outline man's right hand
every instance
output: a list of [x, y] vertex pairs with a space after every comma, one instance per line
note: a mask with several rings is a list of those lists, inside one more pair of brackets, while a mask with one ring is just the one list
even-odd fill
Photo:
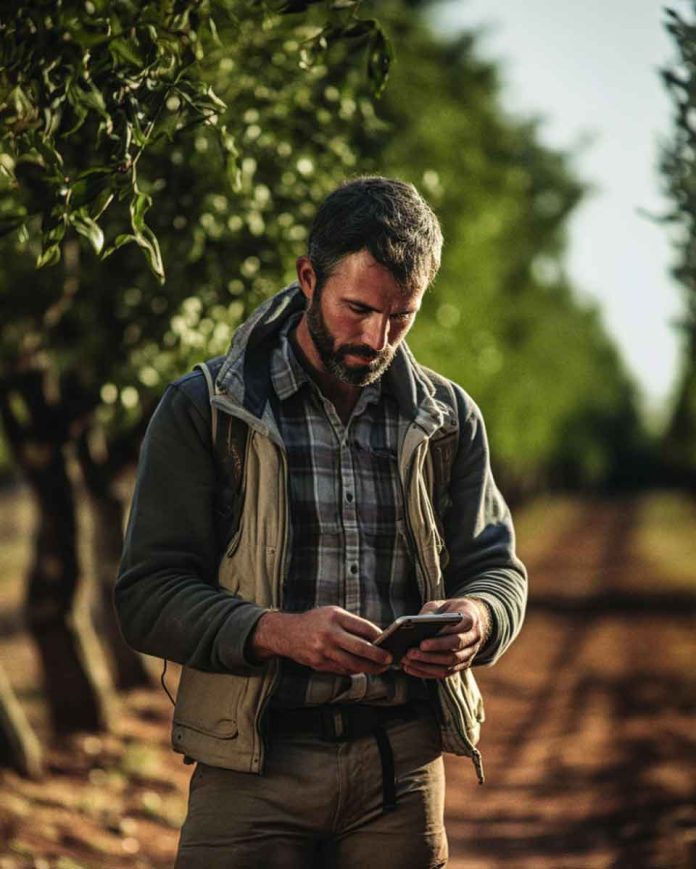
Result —
[[392, 661], [392, 655], [371, 644], [381, 632], [376, 625], [337, 606], [323, 606], [301, 613], [266, 612], [258, 621], [248, 647], [251, 654], [258, 661], [264, 661], [276, 656], [287, 657], [314, 670], [342, 675], [352, 675], [360, 673], [378, 674], [384, 672]]

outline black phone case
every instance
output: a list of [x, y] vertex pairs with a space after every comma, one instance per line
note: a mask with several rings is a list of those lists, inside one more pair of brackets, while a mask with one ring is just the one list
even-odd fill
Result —
[[393, 655], [394, 663], [399, 663], [401, 659], [408, 649], [418, 646], [423, 640], [437, 636], [446, 625], [439, 625], [432, 623], [417, 623], [410, 625], [403, 625], [396, 631], [382, 642], [379, 647], [385, 649]]

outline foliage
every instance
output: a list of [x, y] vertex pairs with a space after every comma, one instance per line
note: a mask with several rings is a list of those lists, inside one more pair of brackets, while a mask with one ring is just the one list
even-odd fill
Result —
[[[19, 231], [24, 239], [37, 233], [43, 242], [36, 264], [43, 266], [57, 263], [68, 227], [85, 237], [97, 253], [105, 257], [130, 241], [140, 246], [155, 277], [164, 282], [164, 266], [157, 237], [145, 219], [154, 202], [141, 158], [191, 127], [212, 129], [231, 179], [236, 179], [238, 150], [233, 129], [234, 113], [215, 89], [209, 61], [223, 53], [234, 59], [239, 42], [250, 28], [266, 32], [280, 27], [283, 16], [304, 17], [305, 31], [295, 50], [297, 60], [306, 66], [316, 63], [331, 44], [344, 39], [366, 43], [368, 72], [377, 89], [383, 85], [389, 68], [389, 44], [376, 21], [357, 18], [358, 0], [265, 3], [257, 0], [149, 0], [137, 3], [128, 0], [25, 0], [0, 5], [0, 192], [2, 196], [0, 232]], [[117, 202], [127, 206], [128, 224], [117, 223], [111, 236], [104, 234], [105, 213]]]
[[684, 336], [684, 354], [682, 378], [671, 424], [666, 439], [665, 450], [668, 461], [679, 475], [687, 475], [692, 485], [696, 483], [696, 3], [691, 2], [691, 21], [672, 10], [666, 10], [667, 17], [666, 28], [673, 38], [677, 51], [676, 66], [662, 71], [662, 77], [672, 100], [674, 112], [674, 127], [671, 141], [662, 149], [661, 170], [665, 189], [673, 204], [665, 220], [673, 227], [676, 255], [675, 276], [685, 289], [685, 313], [681, 324]]
[[[426, 299], [410, 342], [421, 359], [461, 382], [484, 408], [499, 469], [511, 487], [522, 491], [549, 482], [598, 485], [613, 474], [619, 457], [625, 459], [638, 430], [632, 388], [595, 312], [578, 303], [562, 271], [566, 220], [584, 193], [565, 156], [541, 146], [535, 124], [509, 118], [500, 106], [496, 68], [478, 58], [476, 38], [468, 33], [450, 40], [434, 36], [416, 11], [423, 3], [384, 0], [360, 5], [364, 20], [356, 17], [356, 4], [341, 4], [340, 32], [326, 24], [327, 4], [284, 4], [302, 14], [243, 14], [217, 28], [218, 42], [207, 41], [198, 86], [227, 105], [224, 127], [238, 154], [219, 146], [221, 124], [202, 123], [150, 141], [138, 159], [138, 188], [155, 203], [147, 218], [167, 266], [167, 282], [160, 286], [132, 244], [117, 249], [105, 265], [68, 232], [62, 262], [36, 272], [30, 255], [41, 255], [36, 232], [19, 252], [11, 238], [0, 283], [10, 314], [0, 322], [0, 363], [43, 368], [50, 394], [59, 395], [66, 377], [78, 382], [83, 401], [76, 403], [73, 427], [88, 426], [92, 452], [108, 454], [117, 438], [127, 441], [133, 455], [142, 426], [165, 384], [203, 357], [225, 352], [235, 326], [244, 315], [292, 275], [293, 260], [304, 250], [307, 229], [318, 202], [347, 174], [374, 170], [412, 180], [433, 203], [444, 225], [446, 244], [442, 273]], [[98, 221], [107, 240], [116, 238], [130, 218], [129, 200], [116, 198]], [[391, 53], [373, 17], [377, 12], [397, 50], [388, 85], [378, 103], [374, 96]]]
[[[240, 15], [219, 20], [200, 57], [164, 85], [166, 97], [125, 172], [129, 182], [90, 214], [91, 225], [75, 217], [75, 188], [96, 165], [109, 185], [120, 185], [118, 165], [99, 163], [109, 156], [102, 146], [110, 135], [130, 147], [129, 113], [114, 103], [114, 113], [125, 125], [88, 117], [54, 136], [38, 117], [32, 135], [60, 155], [65, 201], [56, 205], [54, 181], [43, 153], [32, 178], [41, 182], [35, 191], [16, 170], [35, 155], [24, 152], [23, 126], [14, 115], [0, 120], [0, 131], [17, 153], [10, 160], [9, 201], [24, 209], [25, 232], [6, 235], [0, 281], [4, 307], [0, 327], [0, 413], [13, 455], [37, 497], [37, 532], [27, 594], [29, 622], [41, 653], [54, 723], [65, 730], [95, 726], [106, 721], [107, 695], [97, 684], [97, 650], [78, 656], [90, 637], [71, 618], [80, 562], [72, 482], [66, 468], [68, 455], [78, 458], [92, 502], [92, 543], [99, 548], [97, 577], [108, 605], [113, 574], [103, 565], [117, 565], [121, 548], [121, 506], [116, 477], [136, 457], [142, 432], [165, 380], [183, 372], [193, 359], [228, 345], [232, 327], [250, 299], [268, 291], [259, 283], [262, 258], [268, 256], [271, 269], [298, 241], [298, 228], [307, 210], [355, 160], [342, 135], [360, 115], [348, 89], [326, 89], [326, 54], [339, 57], [345, 69], [366, 61], [371, 85], [378, 87], [386, 74], [389, 54], [376, 22], [357, 18], [357, 2], [283, 4], [277, 8], [241, 0], [222, 4], [151, 4], [150, 11], [235, 9]], [[181, 120], [184, 91], [172, 92], [190, 75], [191, 92], [213, 99], [221, 114], [217, 120], [190, 100], [183, 112], [195, 108], [190, 124]], [[61, 220], [65, 231], [51, 241], [62, 256], [46, 256], [45, 212], [34, 220], [30, 212], [44, 201], [50, 205], [49, 219]], [[12, 70], [19, 75], [32, 73], [43, 55], [35, 53]], [[102, 641], [113, 637], [114, 661], [119, 660], [117, 631], [99, 630]], [[161, 253], [173, 266], [162, 286]], [[113, 8], [138, 16], [138, 9], [117, 2]], [[106, 238], [107, 264], [101, 242], [94, 244], [97, 230]], [[147, 249], [149, 270], [137, 247]], [[66, 91], [61, 105], [70, 113]], [[239, 274], [248, 284], [232, 281]]]
[[[380, 15], [398, 50], [390, 81], [378, 111], [386, 125], [378, 136], [359, 144], [379, 168], [413, 181], [432, 200], [442, 221], [446, 242], [441, 273], [426, 300], [410, 341], [419, 357], [463, 384], [483, 407], [498, 468], [510, 491], [524, 490], [548, 483], [598, 485], [611, 479], [619, 462], [631, 461], [641, 441], [632, 387], [595, 311], [579, 302], [564, 273], [566, 222], [586, 190], [573, 172], [569, 156], [541, 145], [537, 123], [511, 118], [500, 105], [497, 69], [478, 57], [476, 37], [468, 32], [448, 38], [436, 37], [412, 16], [400, 14], [401, 4], [381, 2]], [[623, 444], [617, 442], [616, 431], [622, 431]]]
[[[138, 159], [141, 192], [157, 203], [148, 218], [168, 266], [167, 282], [160, 287], [132, 245], [119, 248], [104, 265], [74, 233], [65, 237], [61, 262], [35, 272], [32, 257], [39, 253], [36, 234], [20, 247], [9, 237], [0, 287], [7, 313], [0, 324], [0, 360], [7, 370], [38, 367], [44, 371], [47, 395], [67, 397], [67, 380], [77, 382], [81, 400], [71, 400], [69, 428], [89, 428], [94, 454], [105, 451], [114, 437], [126, 438], [134, 455], [139, 431], [166, 382], [182, 373], [203, 355], [225, 352], [238, 319], [271, 291], [303, 248], [307, 226], [317, 202], [346, 174], [354, 169], [358, 159], [350, 143], [355, 130], [376, 125], [371, 99], [375, 82], [366, 77], [364, 63], [373, 56], [374, 43], [367, 28], [340, 39], [335, 35], [310, 56], [307, 46], [315, 46], [317, 23], [297, 14], [265, 17], [263, 27], [253, 14], [218, 29], [219, 41], [206, 53], [204, 88], [210, 88], [229, 108], [226, 129], [241, 152], [233, 163], [219, 144], [219, 130], [207, 123], [179, 132], [171, 143], [165, 136], [151, 143]], [[99, 221], [107, 237], [117, 236], [128, 217], [128, 203], [116, 200]], [[19, 391], [13, 394], [19, 416], [30, 417]], [[98, 425], [89, 415], [98, 407]]]

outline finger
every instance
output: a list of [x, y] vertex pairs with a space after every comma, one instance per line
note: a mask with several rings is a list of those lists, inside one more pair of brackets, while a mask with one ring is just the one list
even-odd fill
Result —
[[442, 635], [422, 641], [419, 647], [422, 651], [442, 651], [451, 650], [460, 651], [476, 644], [480, 638], [477, 631], [469, 631]]
[[408, 655], [407, 660], [411, 663], [425, 663], [443, 667], [450, 667], [456, 665], [461, 660], [456, 653], [451, 652], [431, 653], [425, 653], [418, 650], [415, 650]]
[[346, 611], [341, 611], [337, 616], [336, 622], [347, 632], [363, 638], [371, 642], [379, 636], [382, 632], [378, 626], [371, 622], [361, 617]]
[[463, 633], [471, 631], [473, 629], [475, 622], [474, 618], [468, 613], [464, 612], [460, 621], [452, 625], [445, 626], [440, 632], [440, 634]]
[[420, 610], [420, 614], [437, 613], [443, 611], [441, 608], [445, 602], [441, 600], [433, 600], [425, 603]]
[[388, 666], [392, 661], [392, 655], [385, 650], [353, 634], [344, 631], [337, 639], [338, 646], [352, 655], [364, 661], [370, 662], [382, 667]]
[[459, 663], [452, 667], [446, 667], [409, 660], [402, 663], [403, 670], [409, 675], [421, 678], [436, 679], [443, 679], [467, 668], [469, 664]]
[[458, 671], [471, 665], [475, 656], [473, 653], [424, 653], [415, 651], [412, 657], [404, 658], [402, 663], [406, 663], [409, 666], [433, 668], [444, 671], [446, 675]]
[[326, 653], [327, 669], [333, 672], [337, 672], [339, 668], [346, 671], [347, 675], [352, 675], [360, 673], [380, 674], [387, 669], [386, 665], [382, 663], [378, 664], [361, 657], [352, 654], [339, 648], [335, 648]]
[[419, 664], [424, 663], [435, 666], [450, 668], [470, 662], [474, 656], [474, 651], [456, 652], [425, 653], [415, 649], [407, 658], [409, 663]]

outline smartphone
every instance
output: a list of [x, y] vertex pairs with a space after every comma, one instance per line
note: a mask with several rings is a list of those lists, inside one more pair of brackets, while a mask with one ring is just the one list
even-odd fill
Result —
[[443, 627], [458, 623], [463, 617], [463, 613], [455, 612], [453, 613], [434, 613], [399, 617], [378, 637], [374, 640], [374, 644], [391, 653], [394, 659], [394, 664], [399, 663], [401, 659], [408, 649], [418, 646], [424, 640], [438, 635]]

